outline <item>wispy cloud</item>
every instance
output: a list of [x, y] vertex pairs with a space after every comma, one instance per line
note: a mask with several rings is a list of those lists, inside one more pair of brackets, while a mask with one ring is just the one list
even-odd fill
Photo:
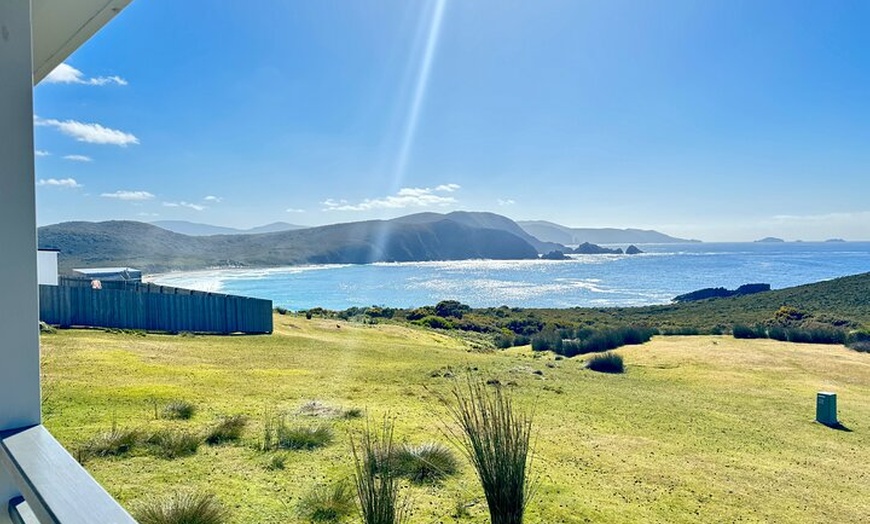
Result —
[[202, 199], [207, 202], [216, 203], [220, 203], [224, 200], [223, 197], [220, 197], [212, 195], [207, 196]]
[[137, 213], [137, 216], [144, 217], [156, 217], [160, 216], [159, 213], [144, 212], [141, 212]]
[[202, 211], [208, 208], [202, 205], [181, 201], [179, 202], [163, 202], [163, 207], [173, 207], [175, 208], [179, 207], [183, 207], [191, 209], [198, 211]]
[[512, 199], [498, 199], [497, 202], [499, 206], [510, 206], [515, 204], [516, 202]]
[[155, 195], [146, 191], [140, 191], [120, 190], [112, 193], [103, 193], [99, 196], [106, 198], [110, 198], [127, 201], [143, 201], [155, 198]]
[[68, 120], [62, 121], [54, 119], [44, 119], [34, 116], [34, 124], [38, 126], [54, 127], [64, 134], [72, 137], [78, 141], [88, 143], [117, 145], [123, 147], [132, 144], [138, 144], [139, 140], [135, 135], [118, 130], [108, 128], [96, 123], [85, 123], [73, 120]]
[[286, 211], [288, 213], [305, 213], [305, 211], [304, 209], [292, 208], [287, 208]]
[[397, 209], [415, 207], [423, 207], [444, 206], [454, 204], [458, 201], [453, 197], [442, 193], [453, 193], [461, 188], [456, 184], [445, 184], [430, 188], [402, 188], [396, 194], [374, 199], [366, 199], [361, 202], [353, 204], [345, 200], [328, 199], [322, 202], [324, 211], [366, 211], [380, 209]]
[[62, 158], [64, 159], [77, 162], [91, 162], [94, 160], [90, 157], [85, 155], [66, 155]]
[[81, 71], [65, 63], [61, 63], [50, 73], [45, 77], [44, 81], [49, 83], [75, 84], [101, 86], [109, 84], [114, 84], [124, 86], [128, 84], [126, 80], [118, 76], [93, 77], [89, 78], [84, 75]]
[[59, 179], [50, 178], [48, 179], [40, 179], [37, 183], [38, 186], [54, 187], [59, 188], [80, 188], [84, 186], [78, 183], [75, 179], [71, 178]]
[[43, 150], [35, 150], [35, 156], [40, 157], [50, 156], [51, 154], [50, 152]]

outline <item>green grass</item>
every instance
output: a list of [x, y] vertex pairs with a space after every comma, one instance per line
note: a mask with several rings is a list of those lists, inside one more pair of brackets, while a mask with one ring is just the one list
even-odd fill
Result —
[[[528, 347], [485, 353], [474, 339], [461, 340], [425, 329], [276, 315], [274, 336], [220, 337], [129, 336], [89, 330], [62, 330], [41, 340], [46, 379], [52, 385], [51, 404], [43, 422], [71, 451], [113, 425], [150, 433], [163, 428], [200, 432], [226, 413], [246, 415], [249, 424], [235, 445], [201, 446], [195, 454], [168, 460], [144, 451], [89, 459], [84, 466], [126, 507], [131, 508], [155, 494], [183, 489], [213, 493], [232, 507], [231, 523], [303, 523], [296, 506], [314, 487], [353, 476], [353, 463], [348, 435], [363, 428], [366, 419], [329, 418], [335, 437], [333, 444], [313, 451], [285, 451], [283, 470], [264, 467], [272, 455], [260, 451], [265, 410], [288, 414], [288, 425], [313, 425], [319, 421], [295, 412], [313, 398], [330, 405], [363, 407], [375, 420], [388, 412], [394, 418], [397, 443], [439, 440], [446, 412], [436, 402], [467, 369], [486, 379], [496, 379], [510, 390], [517, 407], [534, 409], [538, 493], [526, 512], [528, 523], [757, 522], [860, 522], [870, 511], [866, 490], [870, 457], [870, 355], [842, 347], [714, 337], [654, 337], [650, 343], [620, 349], [629, 373], [608, 376], [583, 369], [583, 358], [556, 358], [548, 352], [533, 353]], [[414, 504], [413, 522], [450, 522], [461, 501], [465, 523], [487, 523], [486, 505], [473, 468], [462, 458], [458, 473], [437, 484], [404, 485]], [[852, 432], [832, 430], [813, 422], [817, 390], [837, 391], [840, 421]], [[199, 412], [189, 421], [154, 419], [154, 400], [196, 399]]]

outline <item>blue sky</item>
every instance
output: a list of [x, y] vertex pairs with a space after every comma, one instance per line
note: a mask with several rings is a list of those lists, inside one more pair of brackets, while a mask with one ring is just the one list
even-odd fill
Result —
[[309, 225], [393, 217], [418, 211], [489, 210], [520, 220], [542, 219], [577, 227], [637, 227], [706, 240], [749, 240], [769, 235], [810, 240], [832, 237], [870, 240], [870, 1], [586, 1], [434, 0], [204, 1], [137, 0], [35, 89], [39, 224], [71, 220], [188, 220], [243, 228], [278, 221]]

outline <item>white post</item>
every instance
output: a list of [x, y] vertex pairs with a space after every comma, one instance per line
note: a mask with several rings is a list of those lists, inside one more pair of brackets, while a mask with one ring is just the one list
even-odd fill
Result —
[[[0, 5], [0, 132], [0, 243], [3, 261], [0, 271], [0, 432], [40, 423], [40, 387], [38, 322], [39, 318], [36, 255], [35, 185], [34, 176], [31, 34], [30, 0], [1, 0]], [[18, 493], [8, 474], [0, 466], [0, 524], [9, 522], [6, 507], [9, 499]]]

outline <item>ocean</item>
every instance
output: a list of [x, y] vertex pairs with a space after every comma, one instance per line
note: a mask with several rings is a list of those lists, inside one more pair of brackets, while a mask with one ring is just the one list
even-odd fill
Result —
[[274, 305], [296, 310], [318, 307], [339, 310], [355, 306], [417, 307], [448, 299], [458, 300], [473, 307], [501, 306], [547, 308], [633, 306], [669, 303], [676, 295], [707, 287], [725, 287], [731, 289], [746, 283], [766, 283], [777, 289], [870, 271], [870, 242], [710, 243], [638, 245], [645, 253], [637, 255], [576, 255], [565, 261], [529, 260], [510, 261], [480, 260], [369, 264], [365, 265], [319, 265], [258, 269], [228, 269], [160, 274], [148, 280], [164, 285], [271, 299]]

